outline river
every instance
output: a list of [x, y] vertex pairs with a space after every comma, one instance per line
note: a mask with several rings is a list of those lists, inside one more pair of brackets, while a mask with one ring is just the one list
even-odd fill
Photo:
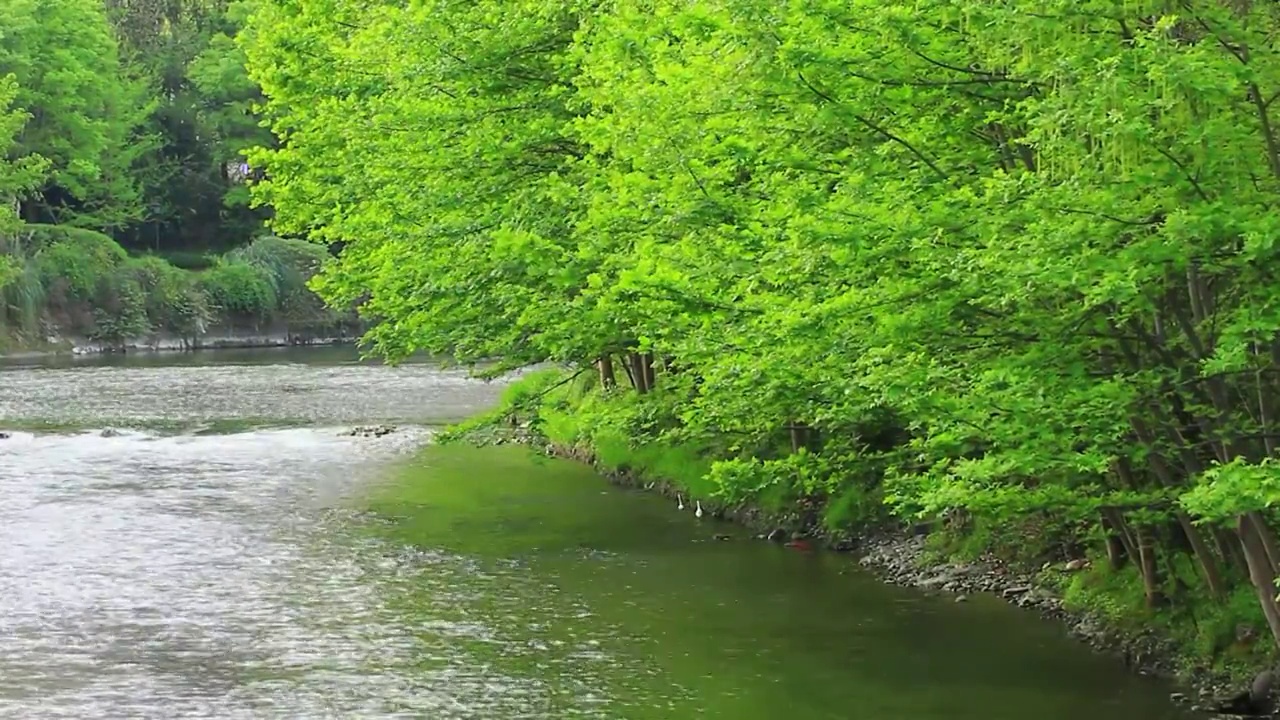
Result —
[[[406, 718], [498, 720], [575, 718], [784, 720], [1174, 720], [1166, 686], [1134, 675], [1066, 638], [1060, 628], [988, 597], [964, 604], [880, 584], [841, 554], [807, 555], [749, 539], [741, 529], [698, 520], [659, 497], [613, 488], [581, 466], [533, 457], [519, 448], [417, 450], [434, 425], [463, 417], [491, 404], [501, 388], [419, 362], [395, 368], [357, 361], [350, 350], [325, 348], [0, 363], [0, 427], [13, 433], [0, 443], [0, 718]], [[380, 438], [343, 436], [353, 424], [395, 423], [403, 429]]]

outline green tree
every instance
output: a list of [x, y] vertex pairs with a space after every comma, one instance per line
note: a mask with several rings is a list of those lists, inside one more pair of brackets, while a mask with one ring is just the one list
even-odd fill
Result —
[[136, 163], [136, 171], [145, 191], [147, 206], [145, 218], [118, 235], [131, 246], [156, 250], [222, 249], [246, 242], [260, 230], [265, 213], [249, 207], [247, 184], [241, 169], [246, 147], [271, 143], [270, 133], [260, 127], [251, 110], [260, 93], [248, 78], [242, 53], [233, 41], [248, 11], [249, 3], [186, 1], [169, 3], [131, 3], [111, 5], [113, 24], [125, 50], [126, 65], [149, 85], [156, 101], [148, 120], [149, 132], [158, 139], [155, 148]]
[[1131, 2], [937, 0], [767, 3], [753, 0], [428, 4], [370, 8], [340, 0], [265, 1], [241, 38], [280, 147], [254, 156], [268, 173], [259, 197], [274, 206], [278, 231], [344, 246], [315, 284], [330, 301], [359, 304], [376, 324], [368, 339], [393, 358], [421, 348], [469, 360], [500, 356], [513, 366], [548, 360], [600, 370], [601, 400], [583, 404], [591, 423], [634, 441], [699, 442], [715, 454], [708, 477], [727, 501], [780, 497], [839, 516], [883, 502], [903, 519], [961, 513], [1019, 536], [1095, 543], [1115, 566], [1131, 564], [1151, 610], [1178, 598], [1180, 564], [1194, 565], [1204, 594], [1218, 599], [1246, 587], [1280, 642], [1275, 465], [1280, 356], [1276, 243], [1280, 148], [1272, 110], [1280, 89], [1280, 57], [1270, 40], [1280, 21], [1264, 4]]
[[[6, 237], [18, 224], [20, 207], [19, 201], [22, 195], [38, 185], [46, 168], [46, 163], [42, 157], [22, 153], [14, 147], [18, 136], [31, 116], [25, 110], [12, 108], [12, 104], [18, 93], [16, 79], [12, 76], [0, 77], [0, 238]], [[0, 282], [0, 287], [4, 286], [5, 282]]]
[[137, 131], [147, 111], [144, 88], [121, 75], [117, 49], [102, 6], [89, 0], [6, 0], [0, 7], [0, 74], [13, 75], [19, 88], [13, 103], [31, 116], [15, 140], [17, 155], [39, 155], [49, 162], [49, 175], [40, 190], [23, 198], [23, 216], [30, 222], [61, 221], [102, 228], [121, 227], [139, 216], [141, 209], [140, 191], [131, 171], [134, 160], [145, 152], [150, 142]]

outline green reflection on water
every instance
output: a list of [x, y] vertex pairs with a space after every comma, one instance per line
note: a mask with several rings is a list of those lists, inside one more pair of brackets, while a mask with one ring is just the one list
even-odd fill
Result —
[[[487, 631], [446, 640], [509, 677], [537, 680], [546, 690], [534, 711], [563, 717], [793, 719], [847, 718], [1113, 720], [1150, 720], [1184, 717], [1167, 704], [1167, 688], [1130, 676], [1116, 662], [1096, 657], [1049, 624], [988, 597], [964, 604], [886, 586], [857, 571], [851, 557], [828, 554], [806, 555], [752, 539], [739, 528], [696, 519], [663, 498], [612, 488], [584, 466], [535, 456], [521, 448], [432, 447], [371, 494], [368, 508], [395, 521], [377, 530], [396, 543], [437, 551], [462, 563], [433, 565], [427, 580], [407, 584], [393, 601], [398, 611], [428, 618], [447, 630], [482, 622]], [[717, 532], [734, 535], [731, 541], [716, 541]]]

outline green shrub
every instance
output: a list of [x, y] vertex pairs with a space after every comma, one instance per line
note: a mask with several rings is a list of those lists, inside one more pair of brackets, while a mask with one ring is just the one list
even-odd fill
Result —
[[882, 488], [878, 485], [866, 485], [855, 483], [847, 483], [843, 489], [832, 497], [825, 507], [823, 519], [824, 525], [831, 530], [861, 527], [883, 521], [887, 514]]
[[256, 239], [248, 245], [232, 251], [226, 256], [229, 261], [245, 263], [259, 269], [270, 279], [276, 300], [276, 307], [286, 320], [297, 323], [332, 323], [340, 319], [339, 314], [330, 311], [308, 285], [310, 279], [317, 274], [329, 254], [323, 247], [307, 241], [267, 236]]
[[223, 259], [211, 269], [200, 274], [199, 281], [213, 308], [235, 317], [265, 319], [273, 315], [277, 307], [277, 300], [274, 285], [268, 272], [262, 268], [242, 261]]
[[160, 329], [183, 336], [201, 334], [210, 321], [212, 315], [208, 298], [199, 285], [195, 274], [181, 269], [156, 256], [147, 256], [130, 260], [127, 266], [128, 271], [145, 293], [145, 309], [150, 324], [153, 328]]
[[96, 232], [77, 228], [58, 228], [38, 227], [31, 231], [30, 238], [36, 250], [36, 261], [44, 288], [57, 288], [70, 300], [91, 301], [103, 280], [129, 258], [126, 251], [110, 237]]
[[2, 291], [11, 283], [17, 280], [22, 275], [22, 265], [17, 257], [5, 255], [0, 255], [0, 291]]
[[118, 344], [128, 339], [144, 335], [152, 331], [147, 311], [147, 294], [135, 276], [126, 267], [102, 278], [96, 291], [93, 304], [94, 327], [91, 334], [94, 339], [109, 343]]

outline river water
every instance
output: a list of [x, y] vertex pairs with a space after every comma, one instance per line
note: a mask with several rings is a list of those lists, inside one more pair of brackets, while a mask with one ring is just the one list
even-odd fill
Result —
[[[1168, 687], [1129, 674], [1064, 637], [1060, 629], [990, 598], [964, 604], [878, 584], [839, 555], [805, 555], [748, 539], [740, 529], [696, 520], [658, 497], [614, 489], [579, 465], [538, 459], [516, 448], [417, 450], [433, 425], [465, 416], [492, 403], [500, 388], [419, 363], [393, 368], [358, 362], [349, 351], [326, 348], [0, 364], [0, 427], [13, 433], [0, 443], [0, 718], [411, 718], [496, 720], [576, 718], [954, 720], [1170, 720], [1183, 717], [1167, 704]], [[405, 429], [381, 438], [343, 436], [342, 429], [368, 423], [395, 423]]]

